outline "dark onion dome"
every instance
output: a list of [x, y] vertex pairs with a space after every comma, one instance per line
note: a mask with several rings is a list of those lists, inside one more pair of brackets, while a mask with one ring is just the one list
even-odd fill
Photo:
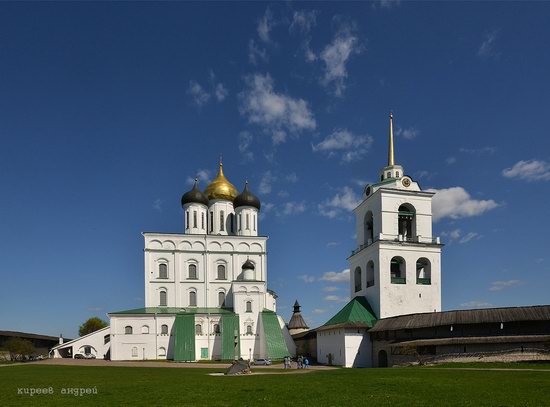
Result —
[[247, 260], [242, 266], [242, 269], [250, 269], [254, 270], [255, 268], [254, 264], [248, 259]]
[[235, 199], [233, 203], [235, 208], [242, 206], [249, 206], [254, 207], [260, 211], [261, 204], [259, 198], [254, 195], [249, 191], [248, 186], [248, 182], [246, 182], [243, 190]]
[[183, 206], [189, 203], [197, 203], [202, 204], [208, 206], [209, 202], [207, 197], [198, 187], [198, 181], [196, 178], [193, 188], [182, 196], [181, 201], [182, 206]]

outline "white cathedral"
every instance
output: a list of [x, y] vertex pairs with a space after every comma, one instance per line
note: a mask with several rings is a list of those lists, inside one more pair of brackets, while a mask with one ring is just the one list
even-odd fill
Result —
[[247, 182], [240, 194], [226, 178], [220, 160], [218, 176], [201, 192], [196, 179], [193, 188], [182, 196], [181, 202], [184, 212], [184, 233], [143, 233], [145, 241], [144, 258], [145, 308], [108, 313], [111, 326], [66, 343], [61, 343], [52, 349], [54, 357], [73, 357], [77, 353], [115, 360], [144, 360], [167, 359], [178, 361], [221, 360], [269, 358], [278, 359], [295, 353], [294, 343], [282, 318], [276, 315], [276, 294], [267, 288], [267, 237], [259, 235], [259, 213], [261, 206], [259, 199], [249, 191]]

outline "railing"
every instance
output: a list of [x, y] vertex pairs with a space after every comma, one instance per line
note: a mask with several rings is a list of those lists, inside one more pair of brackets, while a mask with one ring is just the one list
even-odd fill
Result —
[[417, 284], [422, 285], [431, 285], [431, 278], [417, 278], [416, 281]]
[[404, 277], [391, 277], [391, 283], [394, 284], [406, 284], [406, 278]]
[[369, 246], [378, 241], [384, 241], [407, 242], [415, 243], [436, 244], [441, 244], [439, 237], [432, 238], [419, 235], [410, 237], [402, 235], [397, 235], [383, 234], [381, 233], [373, 239], [368, 239], [367, 243], [360, 245], [357, 249], [352, 250], [351, 255], [352, 256]]

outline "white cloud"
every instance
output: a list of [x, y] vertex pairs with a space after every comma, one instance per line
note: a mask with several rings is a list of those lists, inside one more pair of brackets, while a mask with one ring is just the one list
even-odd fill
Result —
[[509, 178], [515, 178], [525, 180], [530, 182], [535, 181], [550, 181], [550, 163], [545, 161], [532, 159], [532, 160], [525, 161], [521, 160], [514, 164], [511, 168], [507, 168], [502, 171], [503, 176]]
[[344, 187], [335, 195], [331, 198], [326, 200], [322, 203], [318, 205], [318, 209], [321, 215], [325, 216], [329, 218], [334, 218], [346, 212], [353, 210], [360, 202], [360, 197], [349, 187]]
[[420, 135], [420, 131], [416, 129], [411, 127], [409, 128], [405, 128], [397, 127], [396, 131], [396, 135], [408, 140], [414, 139], [419, 133]]
[[290, 193], [289, 195], [288, 191], [282, 190], [277, 193], [277, 195], [278, 197], [285, 198], [289, 197]]
[[455, 164], [457, 161], [458, 160], [454, 157], [449, 157], [445, 160], [448, 165], [450, 165]]
[[493, 146], [484, 146], [486, 147], [474, 148], [461, 148], [458, 150], [462, 153], [465, 153], [475, 155], [480, 155], [487, 154], [491, 155], [495, 153], [497, 150], [497, 148]]
[[498, 34], [496, 30], [489, 32], [485, 33], [483, 40], [480, 45], [478, 51], [478, 56], [486, 58], [493, 57], [498, 57], [500, 53], [495, 50], [495, 45]]
[[87, 307], [88, 311], [97, 312], [101, 311], [104, 309], [101, 307]]
[[328, 287], [324, 287], [323, 290], [325, 292], [333, 292], [338, 291], [342, 288], [334, 286], [326, 286]]
[[432, 178], [434, 176], [429, 171], [425, 170], [422, 170], [415, 172], [415, 178], [422, 179], [426, 179], [428, 180]]
[[490, 291], [501, 291], [506, 288], [523, 285], [527, 282], [520, 280], [500, 280], [498, 281], [494, 281], [492, 282], [490, 287], [489, 288]]
[[377, 8], [377, 7], [385, 9], [390, 9], [399, 6], [401, 2], [401, 0], [380, 0], [373, 2], [373, 8]]
[[333, 282], [338, 283], [344, 282], [349, 282], [350, 276], [350, 271], [349, 269], [345, 269], [340, 272], [325, 272], [321, 278], [320, 279], [320, 280]]
[[340, 242], [328, 242], [326, 245], [327, 249], [329, 247], [334, 247], [340, 245]]
[[296, 173], [294, 171], [286, 176], [286, 180], [291, 183], [295, 183], [298, 182], [298, 177]]
[[453, 229], [455, 230], [447, 231], [443, 231], [441, 234], [441, 236], [447, 236], [449, 237], [451, 241], [457, 240], [460, 238], [461, 234], [461, 230], [459, 229]]
[[199, 183], [205, 184], [209, 184], [211, 181], [211, 174], [210, 170], [203, 169], [199, 169], [196, 174], [195, 178], [191, 177], [187, 177], [186, 182], [187, 184], [192, 185], [194, 184], [196, 178], [198, 179]]
[[294, 12], [292, 21], [289, 28], [290, 31], [299, 31], [306, 34], [310, 32], [312, 28], [316, 25], [316, 21], [318, 12], [314, 10], [307, 11], [305, 10], [300, 10]]
[[253, 138], [251, 134], [246, 131], [244, 131], [239, 134], [239, 142], [238, 147], [239, 151], [247, 161], [252, 161], [254, 157], [254, 155], [252, 151], [250, 151], [250, 146], [252, 142]]
[[274, 82], [270, 75], [255, 74], [245, 77], [246, 88], [240, 95], [240, 103], [239, 110], [242, 115], [246, 116], [249, 122], [260, 126], [271, 135], [275, 144], [285, 141], [287, 132], [294, 135], [306, 130], [314, 130], [316, 127], [316, 122], [313, 114], [309, 108], [308, 103], [302, 99], [296, 99], [282, 93], [278, 93], [274, 91]]
[[432, 203], [433, 207], [432, 209], [434, 222], [447, 217], [454, 219], [477, 216], [482, 214], [499, 206], [494, 200], [480, 200], [472, 199], [469, 193], [463, 187], [453, 187], [444, 189], [428, 189], [429, 192], [435, 192]]
[[159, 198], [158, 198], [153, 202], [152, 207], [159, 212], [162, 212], [162, 205], [163, 201]]
[[267, 52], [265, 49], [258, 47], [253, 39], [249, 39], [248, 50], [248, 58], [250, 63], [254, 65], [256, 65], [260, 62], [266, 62], [268, 61], [268, 57]]
[[309, 275], [305, 274], [303, 275], [299, 275], [298, 278], [302, 280], [306, 283], [312, 283], [316, 281], [316, 277]]
[[216, 99], [220, 102], [224, 100], [227, 96], [228, 95], [228, 91], [222, 83], [218, 83], [215, 87], [215, 93]]
[[315, 314], [323, 314], [327, 312], [327, 310], [325, 309], [324, 309], [317, 308], [313, 309], [312, 313]]
[[263, 175], [260, 181], [259, 187], [258, 190], [260, 194], [264, 194], [265, 195], [271, 193], [272, 189], [272, 183], [277, 179], [276, 176], [274, 176], [270, 170], [267, 170]]
[[348, 75], [346, 65], [350, 57], [354, 54], [359, 54], [362, 50], [357, 37], [352, 32], [352, 27], [344, 27], [344, 29], [340, 30], [335, 36], [332, 42], [326, 46], [320, 54], [320, 59], [325, 63], [325, 70], [323, 78], [321, 80], [321, 84], [325, 86], [332, 86], [335, 97], [342, 97], [346, 87], [345, 81]]
[[286, 203], [282, 204], [281, 209], [278, 214], [281, 215], [292, 215], [299, 214], [304, 212], [306, 208], [306, 206], [304, 202], [284, 202]]
[[275, 205], [272, 203], [264, 202], [266, 203], [262, 202], [261, 209], [262, 207], [262, 213], [268, 213], [272, 211]]
[[259, 19], [258, 23], [257, 28], [258, 35], [261, 40], [267, 43], [270, 42], [270, 33], [272, 29], [273, 23], [273, 17], [270, 9], [268, 7], [265, 12], [263, 17]]
[[466, 243], [472, 240], [477, 240], [481, 238], [482, 236], [475, 232], [469, 232], [463, 237], [459, 240], [459, 243], [462, 244]]
[[362, 158], [367, 153], [371, 146], [373, 141], [372, 137], [368, 135], [356, 135], [346, 129], [336, 129], [322, 141], [314, 146], [312, 143], [312, 148], [314, 152], [320, 151], [328, 153], [328, 157], [338, 155], [344, 162], [350, 162]]
[[189, 87], [187, 93], [192, 97], [195, 104], [200, 107], [207, 103], [210, 98], [210, 94], [204, 90], [202, 86], [195, 80], [191, 80], [189, 83]]
[[332, 295], [328, 295], [323, 298], [327, 301], [338, 302], [346, 302], [349, 300], [347, 299], [349, 298], [340, 296]]
[[471, 301], [467, 302], [460, 304], [462, 307], [473, 308], [478, 308], [491, 307], [492, 305], [491, 303], [480, 301]]

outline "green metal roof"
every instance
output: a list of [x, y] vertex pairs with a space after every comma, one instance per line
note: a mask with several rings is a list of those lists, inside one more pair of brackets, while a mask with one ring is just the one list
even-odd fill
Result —
[[328, 321], [323, 326], [339, 325], [349, 323], [359, 323], [367, 325], [371, 329], [377, 320], [373, 311], [365, 297], [358, 296], [355, 297], [349, 302], [335, 315]]
[[145, 308], [140, 308], [107, 313], [110, 315], [127, 314], [234, 314], [232, 309], [216, 308], [212, 308], [190, 307], [186, 308], [168, 307], [149, 307]]

